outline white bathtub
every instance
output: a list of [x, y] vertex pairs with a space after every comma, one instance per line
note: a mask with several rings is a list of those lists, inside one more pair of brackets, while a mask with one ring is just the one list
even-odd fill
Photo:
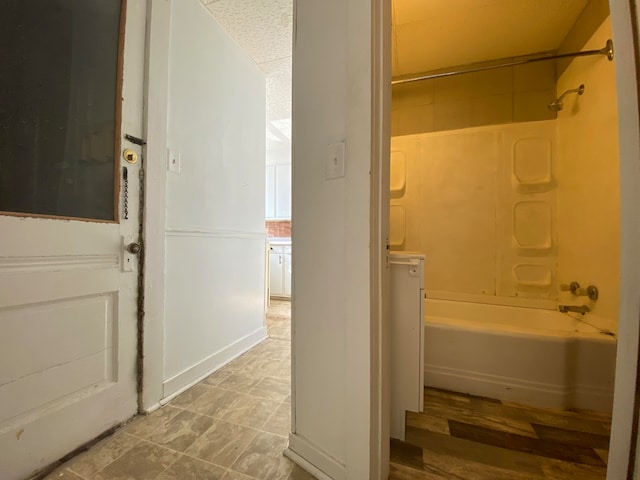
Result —
[[[550, 408], [582, 408], [606, 412], [610, 412], [612, 407], [616, 349], [616, 339], [577, 319], [580, 314], [565, 314], [555, 311], [428, 299], [425, 303], [425, 385], [455, 391]], [[589, 321], [589, 313], [583, 319]]]

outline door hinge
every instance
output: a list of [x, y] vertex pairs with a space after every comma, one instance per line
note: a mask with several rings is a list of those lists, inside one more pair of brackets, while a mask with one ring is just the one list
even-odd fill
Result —
[[124, 134], [124, 138], [130, 142], [141, 146], [146, 145], [146, 141], [138, 137], [132, 136], [134, 135]]

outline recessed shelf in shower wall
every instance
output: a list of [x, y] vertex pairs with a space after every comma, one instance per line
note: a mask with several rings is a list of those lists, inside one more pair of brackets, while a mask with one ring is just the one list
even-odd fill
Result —
[[521, 193], [534, 193], [543, 192], [553, 187], [552, 158], [552, 144], [550, 139], [542, 137], [519, 138], [513, 145], [512, 162], [513, 182], [517, 190]]
[[391, 152], [390, 165], [390, 194], [391, 198], [399, 198], [403, 197], [406, 191], [407, 163], [405, 153], [400, 151]]
[[552, 228], [551, 207], [546, 201], [519, 201], [514, 204], [513, 209], [513, 246], [517, 254], [523, 256], [545, 254], [551, 250], [553, 246], [551, 228]]
[[552, 273], [549, 267], [545, 265], [531, 263], [527, 264], [521, 263], [523, 264], [518, 264], [513, 267], [513, 275], [516, 286], [516, 290], [520, 291], [543, 290], [545, 291], [551, 289], [552, 285]]

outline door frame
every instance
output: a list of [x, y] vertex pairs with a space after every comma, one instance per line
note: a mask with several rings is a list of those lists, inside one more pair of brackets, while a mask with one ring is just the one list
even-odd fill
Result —
[[620, 160], [621, 249], [620, 256], [620, 300], [619, 327], [612, 430], [607, 479], [634, 478], [638, 430], [638, 373], [638, 365], [640, 325], [640, 253], [637, 248], [640, 243], [640, 170], [637, 165], [640, 158], [640, 124], [639, 93], [640, 79], [637, 10], [636, 0], [624, 2], [609, 0], [614, 41], [617, 59], [635, 59], [635, 63], [619, 61], [615, 63], [618, 105]]
[[143, 282], [144, 294], [144, 318], [140, 332], [142, 355], [142, 391], [140, 395], [138, 408], [140, 413], [150, 412], [160, 407], [163, 395], [165, 297], [165, 287], [166, 177], [168, 114], [171, 0], [159, 1], [147, 0], [147, 19], [144, 93], [145, 105], [143, 124], [146, 143], [144, 151], [145, 163], [145, 189], [142, 243], [145, 253], [144, 278]]
[[370, 478], [385, 479], [389, 476], [390, 451], [390, 366], [389, 337], [390, 333], [389, 316], [389, 273], [388, 262], [390, 193], [388, 188], [390, 176], [391, 100], [391, 0], [371, 0], [371, 22], [372, 28], [371, 51], [372, 96], [371, 103], [371, 192], [370, 302], [371, 319], [370, 358], [371, 371], [370, 446]]
[[[635, 58], [635, 62], [616, 61], [620, 153], [621, 237], [620, 265], [621, 269], [619, 326], [613, 419], [607, 478], [613, 480], [636, 478], [636, 450], [640, 448], [638, 442], [640, 407], [640, 252], [640, 187], [640, 110], [638, 101], [640, 96], [640, 27], [638, 21], [638, 6], [636, 0], [623, 2], [609, 0], [616, 55], [618, 59]], [[383, 92], [382, 99], [373, 97], [372, 151], [377, 153], [372, 157], [371, 243], [372, 247], [371, 272], [378, 277], [372, 280], [372, 335], [371, 339], [372, 367], [377, 367], [377, 382], [372, 380], [371, 478], [385, 479], [384, 461], [388, 462], [388, 451], [384, 450], [382, 432], [388, 432], [388, 416], [385, 409], [379, 409], [381, 399], [388, 398], [388, 380], [385, 384], [385, 367], [388, 363], [388, 350], [384, 348], [387, 316], [384, 304], [388, 284], [376, 254], [388, 213], [383, 200], [389, 183], [389, 173], [381, 163], [387, 154], [380, 149], [383, 144], [379, 136], [387, 133], [378, 126], [391, 114], [390, 93]], [[373, 15], [371, 44], [373, 52], [372, 84], [379, 90], [382, 76], [391, 70], [391, 61], [385, 55], [385, 37], [390, 36], [391, 18], [384, 15], [381, 1], [389, 4], [392, 0], [372, 0]], [[376, 305], [375, 293], [380, 297]], [[372, 361], [377, 355], [379, 363]]]

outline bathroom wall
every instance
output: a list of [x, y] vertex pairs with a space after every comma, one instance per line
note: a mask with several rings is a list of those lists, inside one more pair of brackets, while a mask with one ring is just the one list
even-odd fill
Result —
[[545, 105], [555, 97], [556, 76], [554, 62], [538, 62], [530, 64], [405, 84], [394, 86], [392, 104], [392, 136], [406, 135], [479, 126], [552, 119], [556, 118], [555, 113], [548, 110]]
[[264, 324], [265, 306], [265, 77], [255, 64], [227, 35], [198, 0], [172, 1], [170, 43], [168, 148], [182, 159], [180, 172], [167, 171], [166, 236], [166, 305], [164, 336], [164, 397], [170, 395], [228, 361], [266, 336]]
[[[379, 402], [381, 357], [375, 345], [382, 327], [377, 311], [381, 293], [376, 280], [380, 274], [371, 263], [383, 258], [382, 249], [376, 242], [381, 237], [375, 220], [376, 174], [384, 147], [375, 150], [373, 145], [383, 137], [378, 133], [372, 101], [379, 94], [372, 85], [372, 79], [379, 81], [386, 64], [373, 62], [379, 54], [370, 29], [390, 18], [390, 1], [325, 0], [295, 2], [295, 39], [293, 47], [293, 112], [294, 134], [292, 141], [293, 163], [293, 302], [292, 306], [293, 422], [288, 454], [299, 455], [326, 475], [317, 477], [339, 480], [381, 479], [388, 477], [388, 439], [379, 423], [385, 409]], [[345, 175], [337, 178], [328, 177], [324, 167], [332, 159], [330, 145], [345, 142]]]
[[557, 255], [555, 166], [556, 162], [555, 120], [545, 121], [481, 127], [392, 138], [391, 169], [391, 232], [390, 241], [392, 249], [424, 252], [426, 257], [425, 289], [431, 298], [555, 308]]
[[[597, 322], [598, 326], [617, 332], [619, 275], [620, 231], [619, 208], [619, 162], [617, 104], [615, 76], [615, 63], [602, 56], [575, 59], [558, 78], [558, 93], [585, 84], [585, 91], [582, 96], [570, 95], [565, 98], [565, 108], [557, 114], [559, 160], [558, 167], [558, 217], [561, 227], [559, 231], [559, 280], [564, 283], [578, 281], [584, 286], [594, 284], [600, 289], [600, 297], [597, 302], [590, 302], [593, 315], [591, 320]], [[586, 43], [579, 47], [584, 50], [602, 48], [608, 38], [612, 38], [610, 18], [605, 19], [593, 32], [592, 15], [582, 18], [577, 22], [571, 37], [589, 37]], [[559, 300], [577, 303], [589, 302], [586, 298], [575, 299], [564, 292]]]

